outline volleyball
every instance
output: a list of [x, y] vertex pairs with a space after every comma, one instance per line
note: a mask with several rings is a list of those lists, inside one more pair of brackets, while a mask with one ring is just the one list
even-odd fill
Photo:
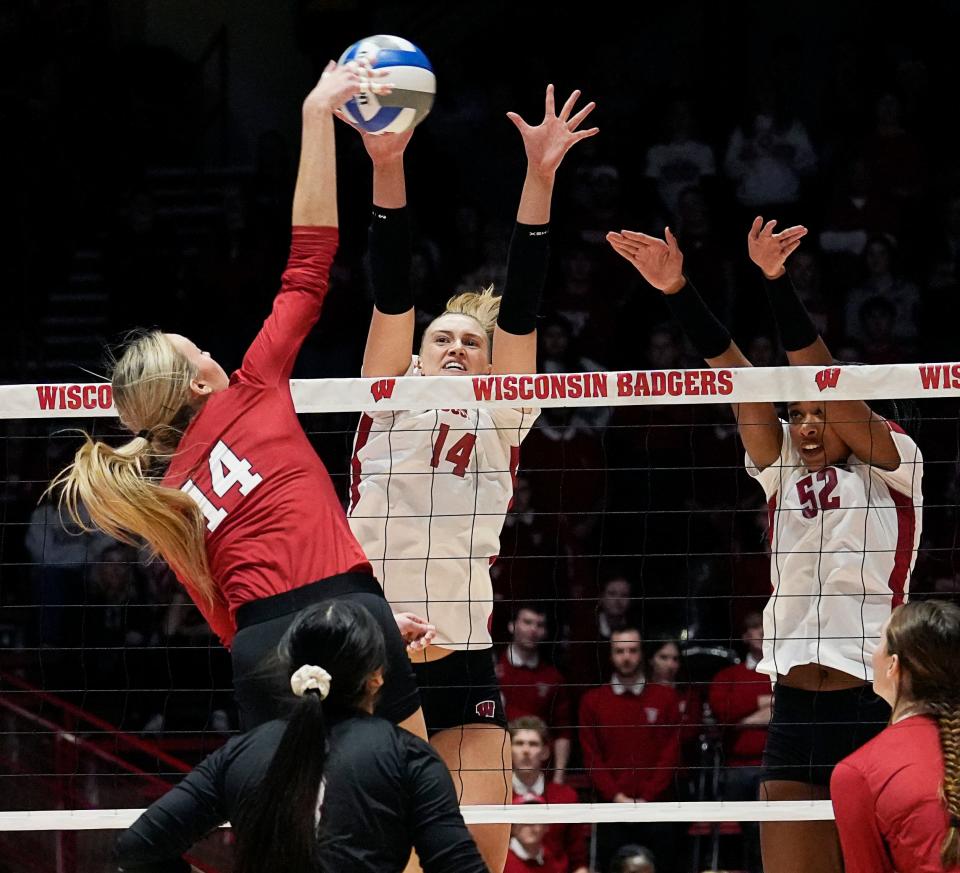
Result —
[[346, 102], [342, 108], [349, 119], [364, 131], [374, 134], [402, 132], [420, 123], [428, 114], [432, 106], [436, 89], [436, 80], [430, 63], [423, 51], [407, 40], [393, 35], [376, 35], [356, 41], [341, 56], [338, 63], [343, 64], [353, 60], [367, 59], [374, 69], [388, 71], [386, 80], [394, 86], [388, 95], [375, 95], [369, 92], [360, 93]]

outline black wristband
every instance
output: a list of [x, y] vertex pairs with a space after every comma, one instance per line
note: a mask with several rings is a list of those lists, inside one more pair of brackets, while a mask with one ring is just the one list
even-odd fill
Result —
[[373, 205], [368, 236], [368, 247], [373, 294], [376, 307], [381, 313], [393, 315], [405, 313], [413, 308], [413, 295], [410, 282], [411, 264], [411, 236], [409, 216], [406, 208], [389, 209]]
[[805, 348], [817, 340], [819, 333], [803, 303], [800, 299], [788, 274], [784, 273], [780, 278], [770, 280], [764, 275], [764, 282], [772, 311], [777, 324], [784, 349], [789, 352]]
[[731, 334], [710, 310], [690, 281], [686, 279], [685, 285], [676, 293], [663, 295], [666, 303], [699, 354], [706, 359], [717, 357], [727, 350], [731, 343]]
[[511, 240], [505, 282], [502, 293], [497, 323], [502, 330], [515, 335], [527, 335], [534, 331], [548, 268], [550, 231], [549, 224], [533, 225], [516, 223]]

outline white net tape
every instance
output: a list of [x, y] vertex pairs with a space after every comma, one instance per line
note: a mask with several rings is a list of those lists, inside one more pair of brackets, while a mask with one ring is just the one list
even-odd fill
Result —
[[[693, 822], [758, 821], [800, 821], [833, 820], [831, 801], [808, 801], [680, 802], [659, 802], [628, 804], [536, 804], [463, 806], [462, 811], [466, 824], [527, 823], [557, 824], [593, 822]], [[114, 830], [128, 827], [143, 813], [143, 809], [105, 809], [101, 810], [64, 810], [0, 812], [0, 831]]]
[[[960, 363], [814, 367], [780, 367], [704, 370], [632, 371], [484, 376], [467, 378], [428, 377], [291, 380], [295, 408], [300, 413], [320, 413], [437, 408], [469, 409], [492, 406], [516, 407], [518, 403], [541, 407], [590, 406], [673, 405], [816, 400], [939, 398], [960, 396]], [[0, 419], [82, 417], [115, 416], [109, 383], [59, 384], [0, 386]]]

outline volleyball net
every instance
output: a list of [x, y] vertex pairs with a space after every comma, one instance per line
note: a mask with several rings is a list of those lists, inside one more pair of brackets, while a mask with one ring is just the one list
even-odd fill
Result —
[[[760, 710], [764, 678], [744, 674], [753, 663], [749, 631], [770, 595], [769, 507], [760, 486], [747, 475], [731, 403], [834, 400], [904, 401], [904, 429], [918, 442], [924, 458], [923, 538], [910, 584], [910, 596], [953, 596], [959, 591], [956, 492], [960, 462], [960, 363], [713, 370], [632, 371], [440, 378], [293, 380], [294, 404], [345, 505], [349, 497], [353, 444], [360, 412], [536, 406], [541, 414], [523, 445], [497, 561], [491, 565], [494, 603], [491, 631], [508, 717], [539, 716], [547, 726], [554, 758], [543, 766], [549, 783], [560, 739], [569, 748], [564, 777], [578, 802], [463, 808], [467, 822], [683, 822], [685, 839], [718, 838], [721, 822], [831, 818], [829, 801], [769, 802], [734, 793], [737, 776], [756, 769], [764, 728], [761, 718], [749, 722], [753, 740], [744, 743], [743, 713], [720, 704], [723, 684], [751, 698], [737, 683], [753, 682], [755, 708]], [[54, 504], [40, 498], [52, 477], [69, 462], [79, 443], [78, 428], [109, 441], [129, 438], [116, 421], [109, 384], [0, 385], [0, 421], [4, 490], [0, 551], [2, 614], [0, 626], [0, 844], [16, 870], [96, 870], [114, 834], [236, 729], [229, 660], [168, 570], [127, 545], [64, 527]], [[640, 756], [628, 766], [659, 787], [649, 803], [608, 803], [601, 770], [614, 775], [628, 765], [584, 752], [583, 698], [593, 689], [609, 686], [612, 672], [610, 636], [620, 626], [639, 630], [646, 683], [670, 687], [677, 713], [662, 722], [655, 703], [640, 707], [645, 723], [615, 725], [621, 742], [661, 746], [668, 734], [677, 740], [674, 760]], [[199, 869], [228, 869], [230, 833], [213, 834], [191, 859]]]

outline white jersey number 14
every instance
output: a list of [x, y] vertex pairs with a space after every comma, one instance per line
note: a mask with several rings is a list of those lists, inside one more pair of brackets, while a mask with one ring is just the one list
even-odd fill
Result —
[[[262, 480], [262, 476], [252, 471], [250, 462], [246, 459], [238, 458], [223, 441], [218, 441], [211, 452], [208, 460], [213, 490], [216, 495], [223, 498], [233, 486], [239, 485], [240, 494], [246, 497]], [[192, 479], [188, 479], [181, 487], [198, 505], [206, 520], [207, 529], [211, 532], [215, 531], [229, 513], [226, 509], [215, 505]]]

